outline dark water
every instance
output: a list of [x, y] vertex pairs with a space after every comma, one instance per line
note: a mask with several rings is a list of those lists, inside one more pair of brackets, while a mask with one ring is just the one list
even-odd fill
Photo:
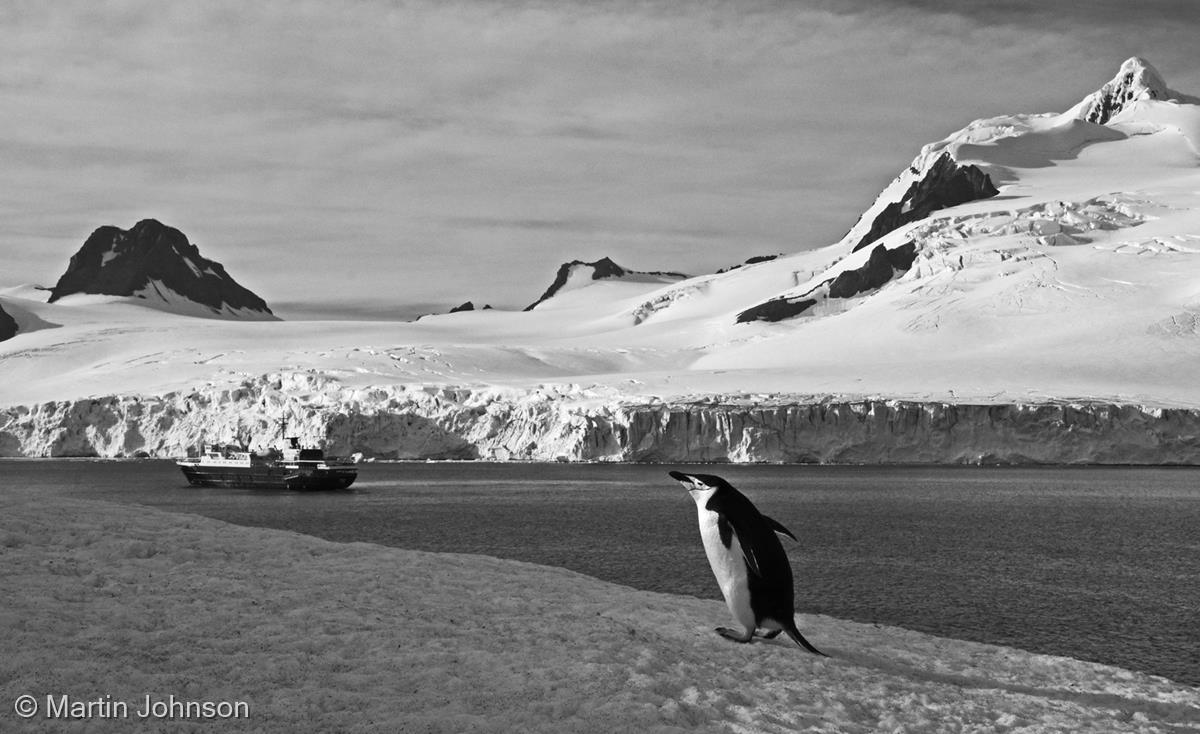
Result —
[[[799, 544], [786, 543], [796, 576], [798, 611], [900, 626], [947, 636], [1102, 662], [1200, 685], [1200, 470], [1164, 468], [924, 468], [725, 466], [704, 469], [724, 476], [799, 537]], [[195, 513], [240, 524], [287, 529], [338, 541], [366, 541], [405, 548], [483, 554], [563, 567], [641, 589], [720, 598], [699, 541], [693, 501], [660, 467], [636, 465], [364, 464], [352, 492], [313, 494], [188, 488], [172, 463], [156, 462], [0, 461], [0, 489], [14, 482], [50, 492]]]

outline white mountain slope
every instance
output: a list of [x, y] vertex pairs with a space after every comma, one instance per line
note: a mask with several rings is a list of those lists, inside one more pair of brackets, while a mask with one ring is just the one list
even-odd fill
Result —
[[[199, 435], [250, 433], [286, 415], [316, 438], [329, 438], [337, 448], [385, 456], [464, 456], [586, 459], [896, 461], [1200, 461], [1200, 155], [1200, 104], [1168, 89], [1145, 62], [1131, 58], [1112, 82], [1064, 113], [1003, 116], [975, 122], [922, 150], [839, 243], [720, 273], [660, 284], [639, 282], [620, 294], [586, 278], [529, 312], [465, 312], [408, 323], [338, 322], [231, 323], [157, 313], [101, 299], [44, 304], [27, 290], [0, 291], [0, 307], [40, 326], [0, 343], [0, 422], [0, 454], [179, 452]], [[1100, 98], [1108, 116], [1103, 125], [1085, 120]], [[396, 416], [420, 417], [417, 429]]]

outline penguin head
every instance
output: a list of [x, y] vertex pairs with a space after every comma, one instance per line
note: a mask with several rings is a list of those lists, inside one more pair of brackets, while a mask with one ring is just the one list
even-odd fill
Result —
[[716, 492], [722, 489], [731, 488], [727, 481], [717, 476], [704, 474], [689, 474], [676, 471], [672, 471], [668, 474], [687, 489], [693, 498], [699, 504], [704, 504]]

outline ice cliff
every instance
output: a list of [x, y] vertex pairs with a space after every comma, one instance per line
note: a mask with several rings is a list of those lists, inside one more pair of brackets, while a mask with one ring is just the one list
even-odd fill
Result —
[[954, 404], [876, 399], [848, 400], [781, 395], [729, 396], [667, 402], [624, 398], [611, 389], [549, 384], [538, 389], [420, 387], [397, 385], [353, 389], [313, 373], [277, 373], [227, 386], [209, 385], [156, 397], [116, 396], [0, 409], [0, 456], [178, 457], [201, 442], [239, 443], [261, 453], [277, 442], [282, 421], [305, 440], [319, 442], [335, 454], [395, 459], [462, 459], [554, 461], [902, 463], [1200, 463], [1200, 411], [1086, 401], [1031, 405]]

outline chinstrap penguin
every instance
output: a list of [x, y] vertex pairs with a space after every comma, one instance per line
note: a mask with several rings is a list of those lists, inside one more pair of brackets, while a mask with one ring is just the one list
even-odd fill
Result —
[[740, 492], [719, 476], [672, 471], [668, 474], [688, 489], [697, 506], [700, 531], [707, 557], [732, 615], [746, 629], [742, 634], [723, 626], [715, 630], [724, 637], [742, 643], [749, 642], [760, 628], [768, 631], [762, 637], [773, 638], [782, 631], [803, 648], [818, 655], [825, 655], [810, 644], [795, 626], [793, 580], [790, 565], [777, 533], [796, 540], [795, 536], [778, 522], [764, 515]]

